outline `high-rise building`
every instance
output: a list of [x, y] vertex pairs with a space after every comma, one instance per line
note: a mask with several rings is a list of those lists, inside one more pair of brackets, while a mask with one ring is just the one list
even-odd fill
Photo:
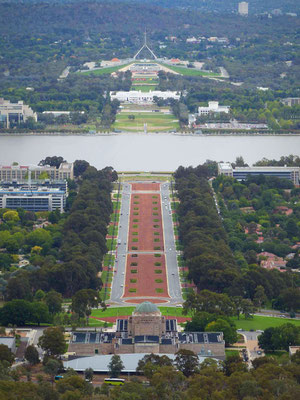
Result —
[[238, 13], [243, 16], [247, 16], [248, 14], [248, 3], [246, 2], [240, 2], [238, 5]]

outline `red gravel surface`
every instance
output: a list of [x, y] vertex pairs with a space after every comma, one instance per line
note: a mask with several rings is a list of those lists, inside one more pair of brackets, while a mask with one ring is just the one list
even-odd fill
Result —
[[[125, 284], [125, 292], [124, 297], [132, 297], [151, 296], [167, 298], [168, 297], [167, 280], [165, 262], [165, 257], [163, 256], [159, 258], [160, 266], [155, 266], [155, 262], [157, 262], [157, 258], [154, 257], [154, 254], [138, 254], [138, 257], [132, 258], [130, 255], [127, 259], [127, 264]], [[154, 281], [158, 279], [163, 281], [160, 284]], [[132, 262], [137, 263], [137, 266], [131, 266]], [[131, 282], [132, 279], [136, 279], [136, 283]], [[136, 292], [130, 292], [130, 290], [136, 289]], [[159, 271], [161, 273], [156, 273], [155, 271]]]
[[163, 230], [161, 218], [161, 202], [159, 193], [153, 194], [138, 194], [134, 193], [131, 197], [131, 202], [129, 226], [128, 246], [128, 250], [132, 251], [136, 250], [141, 251], [155, 251], [154, 247], [161, 247], [157, 250], [163, 251]]
[[[128, 243], [128, 251], [134, 253], [127, 256], [125, 284], [123, 297], [146, 297], [169, 298], [168, 291], [165, 258], [164, 253], [159, 257], [155, 257], [155, 253], [164, 251], [164, 244], [161, 207], [160, 184], [155, 183], [133, 183], [131, 196], [129, 226]], [[136, 302], [141, 302], [145, 299], [136, 299]], [[156, 282], [159, 278], [163, 282]], [[149, 191], [149, 193], [140, 193], [145, 191]], [[160, 263], [160, 265], [155, 265], [155, 263]], [[149, 254], [142, 253], [149, 252]]]
[[[155, 299], [149, 298], [148, 301], [152, 302], [150, 303], [155, 303], [159, 304], [164, 303], [168, 303], [168, 300], [160, 299]], [[126, 303], [131, 303], [138, 304], [148, 299], [146, 299], [146, 298], [142, 300], [138, 299], [133, 299], [135, 298], [128, 300], [126, 300]]]
[[131, 184], [132, 188], [132, 191], [159, 191], [160, 189], [160, 183], [150, 183], [144, 182], [142, 183], [133, 183]]

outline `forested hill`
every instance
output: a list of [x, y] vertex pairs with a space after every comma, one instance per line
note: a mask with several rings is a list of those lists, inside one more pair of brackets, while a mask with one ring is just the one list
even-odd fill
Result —
[[232, 14], [225, 18], [221, 15], [205, 14], [193, 10], [171, 9], [162, 8], [155, 5], [150, 5], [122, 2], [117, 4], [112, 2], [94, 2], [80, 2], [63, 4], [51, 3], [28, 4], [22, 2], [17, 8], [14, 2], [6, 3], [0, 3], [0, 33], [5, 41], [13, 37], [20, 41], [26, 35], [47, 35], [51, 34], [57, 37], [61, 36], [65, 39], [71, 35], [73, 40], [76, 33], [80, 33], [82, 39], [85, 33], [127, 33], [141, 33], [146, 29], [153, 33], [161, 32], [163, 39], [166, 33], [180, 35], [186, 31], [190, 35], [199, 33], [209, 36], [241, 37], [262, 34], [270, 40], [285, 35], [287, 30], [296, 30], [298, 18], [289, 18], [289, 23], [287, 27], [286, 17], [279, 17], [272, 19], [254, 17], [245, 18]]
[[[228, 13], [237, 12], [238, 4], [240, 0], [106, 0], [106, 3], [114, 2], [123, 3], [135, 3], [151, 5], [156, 5], [167, 8], [186, 8], [197, 9], [206, 12], [211, 12]], [[298, 0], [267, 0], [263, 1], [259, 0], [248, 0], [249, 6], [249, 14], [254, 14], [258, 13], [269, 12], [275, 9], [279, 9], [283, 12], [292, 12], [296, 13], [300, 11], [300, 4]], [[80, 0], [0, 0], [0, 3], [47, 3], [51, 4], [56, 3], [68, 3], [83, 2]]]

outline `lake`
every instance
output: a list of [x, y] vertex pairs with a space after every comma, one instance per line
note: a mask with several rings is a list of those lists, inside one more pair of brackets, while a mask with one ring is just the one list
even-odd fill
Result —
[[21, 164], [36, 164], [47, 156], [62, 156], [69, 162], [79, 159], [84, 159], [99, 169], [108, 166], [112, 166], [119, 171], [174, 171], [179, 165], [188, 166], [195, 166], [204, 162], [208, 159], [219, 161], [234, 161], [237, 156], [243, 156], [245, 162], [251, 164], [263, 158], [279, 159], [280, 156], [289, 154], [300, 155], [300, 136], [189, 136], [166, 134], [151, 134], [134, 133], [130, 134], [119, 134], [96, 136], [5, 136], [0, 136], [0, 164], [10, 164], [15, 161]]

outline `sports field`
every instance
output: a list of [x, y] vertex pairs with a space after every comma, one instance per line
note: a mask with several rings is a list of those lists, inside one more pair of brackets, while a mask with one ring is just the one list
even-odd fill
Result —
[[[175, 130], [179, 129], [179, 125], [178, 121], [174, 115], [170, 114], [166, 114], [159, 112], [145, 112], [123, 112], [116, 115], [116, 121], [113, 125], [114, 129], [125, 131], [144, 131], [144, 124], [147, 123], [147, 131], [152, 132], [159, 132], [164, 131]], [[128, 115], [134, 115], [134, 119], [130, 119]]]

